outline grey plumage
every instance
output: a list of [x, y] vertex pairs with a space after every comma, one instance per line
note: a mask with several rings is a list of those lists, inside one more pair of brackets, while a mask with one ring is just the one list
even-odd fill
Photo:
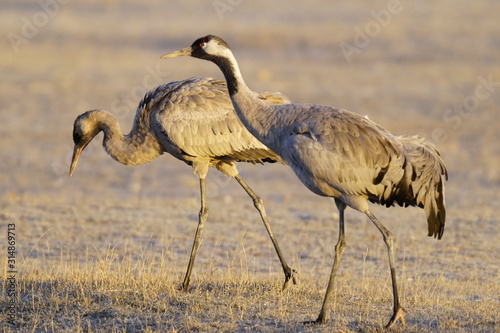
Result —
[[[166, 152], [193, 167], [195, 173], [200, 180], [201, 206], [198, 225], [188, 266], [183, 284], [183, 289], [188, 289], [192, 267], [200, 242], [202, 230], [208, 215], [206, 200], [205, 180], [209, 167], [213, 167], [227, 175], [235, 178], [253, 200], [255, 206], [259, 212], [280, 260], [285, 276], [284, 289], [292, 281], [296, 283], [295, 271], [288, 266], [270, 227], [262, 201], [240, 176], [234, 162], [246, 162], [253, 163], [276, 162], [285, 163], [282, 159], [261, 143], [247, 131], [235, 114], [228, 94], [225, 82], [206, 78], [191, 78], [186, 80], [173, 82], [159, 86], [145, 94], [138, 106], [130, 134], [123, 135], [117, 120], [110, 112], [102, 110], [90, 110], [77, 117], [74, 123], [73, 138], [75, 145], [70, 171], [70, 176], [74, 172], [81, 153], [90, 141], [100, 132], [104, 133], [103, 145], [108, 154], [117, 161], [126, 165], [137, 165], [146, 163]], [[288, 99], [278, 94], [265, 93], [258, 96], [265, 103], [287, 103]]]
[[448, 178], [444, 163], [435, 147], [419, 137], [396, 137], [373, 121], [349, 111], [326, 106], [303, 104], [270, 105], [262, 102], [246, 85], [241, 75], [237, 62], [227, 44], [220, 37], [209, 35], [197, 40], [189, 47], [166, 54], [161, 58], [168, 58], [187, 55], [214, 62], [221, 70], [226, 78], [230, 96], [237, 114], [245, 127], [258, 139], [285, 160], [305, 186], [318, 195], [333, 197], [339, 211], [339, 237], [335, 250], [335, 258], [321, 311], [317, 319], [311, 323], [324, 323], [330, 315], [328, 309], [331, 298], [335, 276], [345, 247], [344, 222], [344, 210], [348, 206], [366, 214], [380, 231], [387, 247], [392, 280], [394, 305], [393, 314], [386, 328], [391, 328], [399, 319], [404, 326], [403, 307], [399, 304], [393, 250], [393, 236], [370, 211], [368, 201], [384, 205], [418, 206], [424, 209], [427, 216], [429, 236], [442, 238], [445, 222], [444, 181]]

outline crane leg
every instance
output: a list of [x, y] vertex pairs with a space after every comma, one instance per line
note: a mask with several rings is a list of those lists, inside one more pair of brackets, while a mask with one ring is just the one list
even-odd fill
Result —
[[201, 239], [201, 235], [205, 225], [208, 215], [208, 210], [206, 194], [205, 182], [205, 178], [200, 178], [201, 207], [199, 214], [199, 221], [195, 235], [192, 248], [190, 257], [183, 283], [181, 288], [185, 291], [189, 290], [190, 278], [191, 274], [194, 263], [195, 257], [200, 245]]
[[390, 329], [399, 319], [403, 328], [405, 325], [404, 314], [405, 310], [400, 304], [397, 287], [394, 256], [393, 251], [393, 237], [391, 232], [381, 224], [379, 220], [368, 210], [366, 214], [379, 230], [382, 234], [383, 238], [388, 250], [389, 262], [391, 274], [392, 284], [393, 289], [394, 311], [392, 316], [388, 323], [385, 327], [385, 329]]
[[314, 321], [308, 321], [303, 323], [307, 325], [316, 324], [322, 324], [326, 322], [330, 317], [329, 312], [329, 307], [332, 295], [334, 284], [335, 277], [340, 263], [341, 258], [345, 248], [344, 218], [344, 212], [346, 207], [345, 203], [341, 201], [336, 199], [335, 201], [339, 211], [339, 236], [338, 241], [335, 247], [335, 252], [334, 261], [331, 272], [323, 303], [318, 318]]
[[285, 276], [285, 281], [281, 290], [285, 290], [289, 285], [291, 281], [295, 284], [297, 284], [296, 275], [297, 275], [297, 271], [289, 267], [285, 260], [280, 248], [269, 223], [267, 217], [263, 203], [262, 199], [255, 193], [241, 177], [238, 173], [235, 178], [242, 187], [253, 200], [254, 205], [259, 212], [266, 229], [270, 237], [278, 256], [282, 266]]

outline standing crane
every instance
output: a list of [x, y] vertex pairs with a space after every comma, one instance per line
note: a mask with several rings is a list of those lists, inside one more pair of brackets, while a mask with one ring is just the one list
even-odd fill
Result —
[[445, 211], [444, 182], [447, 178], [446, 168], [436, 148], [430, 143], [418, 137], [397, 137], [367, 118], [346, 110], [319, 105], [303, 104], [270, 105], [263, 102], [245, 84], [235, 58], [227, 43], [217, 36], [210, 35], [198, 39], [189, 47], [166, 54], [162, 58], [189, 56], [210, 61], [216, 64], [224, 74], [231, 100], [238, 116], [246, 128], [260, 141], [285, 160], [305, 186], [317, 195], [333, 197], [339, 212], [339, 237], [336, 245], [333, 265], [321, 310], [317, 319], [306, 323], [325, 323], [330, 316], [329, 309], [335, 277], [345, 247], [344, 224], [344, 211], [348, 206], [367, 215], [382, 234], [388, 251], [393, 293], [393, 314], [385, 328], [391, 328], [399, 319], [404, 327], [404, 310], [399, 301], [393, 250], [393, 236], [370, 211], [368, 201], [389, 207], [395, 204], [402, 206], [417, 206], [425, 209], [428, 225], [428, 235], [442, 239], [445, 223]]
[[[103, 145], [108, 154], [117, 161], [126, 165], [137, 165], [149, 162], [165, 152], [193, 167], [194, 171], [200, 182], [201, 202], [198, 224], [186, 272], [182, 286], [183, 290], [189, 290], [190, 278], [196, 254], [200, 245], [201, 235], [208, 216], [208, 209], [205, 185], [205, 180], [209, 167], [213, 167], [229, 177], [234, 177], [251, 198], [260, 215], [280, 260], [285, 275], [284, 290], [292, 280], [296, 285], [296, 271], [289, 267], [285, 260], [268, 221], [262, 200], [247, 184], [239, 174], [235, 162], [248, 162], [253, 163], [276, 162], [285, 163], [282, 159], [252, 136], [241, 123], [234, 112], [227, 90], [225, 82], [208, 78], [191, 78], [186, 80], [173, 82], [159, 86], [147, 93], [138, 105], [133, 126], [129, 134], [123, 135], [117, 120], [110, 112], [102, 110], [90, 110], [77, 117], [74, 123], [73, 138], [75, 145], [69, 175], [73, 174], [82, 151], [99, 132], [104, 132]], [[257, 96], [265, 103], [287, 103], [286, 98], [277, 94], [265, 93]]]

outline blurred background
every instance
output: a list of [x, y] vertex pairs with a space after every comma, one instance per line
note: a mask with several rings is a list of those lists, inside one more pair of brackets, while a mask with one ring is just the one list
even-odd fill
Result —
[[[499, 274], [493, 259], [498, 259], [497, 230], [500, 201], [500, 125], [499, 121], [500, 89], [500, 3], [496, 1], [306, 1], [183, 1], [47, 0], [35, 1], [3, 0], [0, 6], [0, 102], [0, 202], [2, 223], [18, 223], [22, 256], [27, 258], [65, 248], [70, 258], [91, 245], [98, 247], [129, 240], [144, 239], [155, 246], [172, 248], [172, 256], [181, 260], [181, 271], [196, 226], [199, 203], [198, 181], [188, 166], [166, 154], [146, 166], [126, 167], [110, 159], [101, 147], [102, 133], [85, 151], [72, 178], [67, 177], [73, 148], [72, 135], [73, 120], [82, 112], [96, 107], [114, 112], [126, 134], [131, 128], [136, 106], [146, 91], [160, 84], [195, 76], [223, 77], [214, 64], [190, 58], [159, 60], [162, 54], [191, 44], [195, 39], [209, 33], [221, 36], [233, 48], [248, 86], [256, 91], [280, 91], [293, 101], [337, 106], [368, 116], [395, 134], [418, 134], [437, 144], [448, 167], [450, 179], [447, 185], [448, 223], [442, 243], [427, 239], [424, 213], [418, 209], [394, 209], [374, 208], [376, 214], [408, 248], [415, 239], [452, 261], [451, 251], [480, 256], [491, 277]], [[265, 202], [285, 253], [297, 264], [312, 267], [331, 260], [321, 255], [332, 251], [337, 230], [334, 201], [310, 194], [284, 165], [239, 165], [240, 172]], [[262, 251], [265, 268], [280, 272], [273, 251], [251, 202], [235, 182], [211, 171], [208, 177], [210, 216], [199, 261], [208, 260], [202, 253], [212, 246], [212, 257], [218, 257], [245, 242], [258, 263]], [[385, 260], [385, 250], [377, 230], [360, 214], [349, 211], [347, 231], [363, 251], [372, 242]], [[475, 235], [464, 245], [456, 245], [464, 235]], [[329, 263], [318, 271], [325, 278], [329, 271]], [[474, 262], [454, 264], [458, 267], [478, 264]]]

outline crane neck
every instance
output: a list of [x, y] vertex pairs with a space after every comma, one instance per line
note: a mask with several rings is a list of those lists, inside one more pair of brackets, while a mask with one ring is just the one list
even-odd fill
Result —
[[146, 124], [141, 123], [141, 117], [136, 117], [134, 124], [129, 134], [124, 135], [116, 118], [110, 113], [106, 111], [95, 111], [101, 113], [97, 118], [96, 127], [103, 132], [104, 136], [103, 141], [103, 146], [106, 151], [112, 158], [121, 163], [127, 165], [137, 165], [144, 164], [152, 160], [161, 155], [163, 151], [160, 145], [154, 136], [149, 130]]
[[274, 120], [272, 116], [274, 106], [267, 103], [258, 98], [258, 94], [252, 91], [246, 84], [242, 76], [237, 62], [231, 51], [227, 50], [228, 52], [223, 56], [215, 57], [211, 59], [221, 70], [226, 80], [230, 97], [235, 111], [243, 124], [249, 131], [253, 135], [260, 141], [265, 142]]
[[230, 50], [227, 50], [227, 53], [222, 56], [217, 56], [212, 58], [206, 59], [212, 61], [220, 68], [223, 73], [226, 80], [228, 89], [230, 96], [231, 96], [237, 93], [242, 89], [248, 89], [244, 81], [242, 76], [237, 62], [234, 56]]

